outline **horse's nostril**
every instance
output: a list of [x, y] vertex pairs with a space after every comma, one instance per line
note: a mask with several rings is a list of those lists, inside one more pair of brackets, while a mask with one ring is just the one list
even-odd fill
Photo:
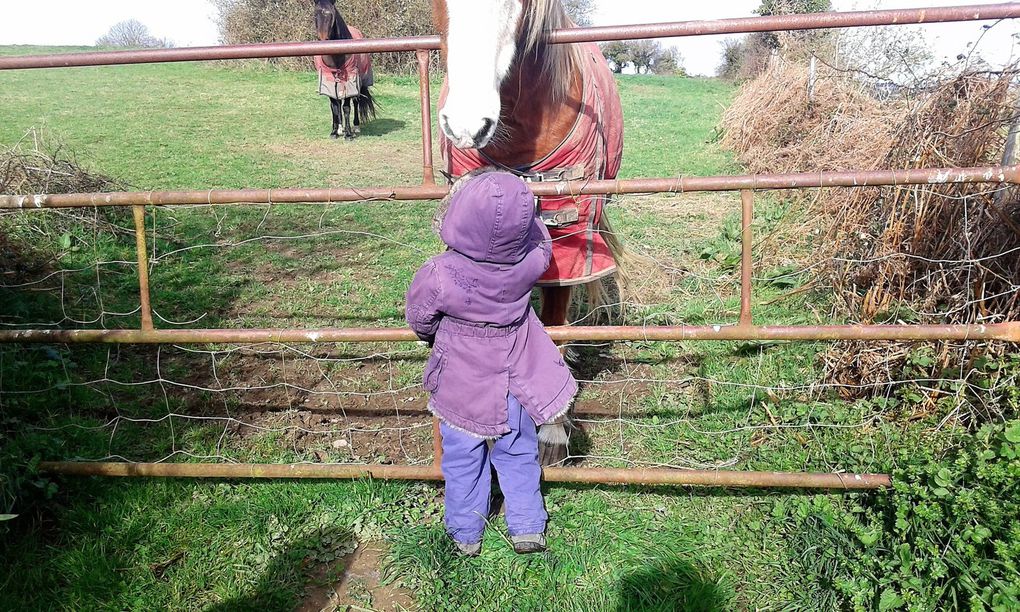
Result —
[[474, 136], [474, 140], [477, 142], [481, 142], [487, 138], [494, 124], [493, 120], [488, 118], [484, 118], [482, 127]]

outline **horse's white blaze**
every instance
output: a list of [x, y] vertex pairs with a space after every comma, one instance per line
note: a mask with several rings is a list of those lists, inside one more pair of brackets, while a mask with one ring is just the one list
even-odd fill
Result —
[[448, 21], [447, 44], [447, 72], [449, 89], [445, 104], [440, 111], [440, 127], [458, 148], [481, 148], [487, 144], [495, 132], [500, 112], [499, 87], [509, 71], [516, 51], [517, 30], [522, 10], [521, 0], [447, 0]]

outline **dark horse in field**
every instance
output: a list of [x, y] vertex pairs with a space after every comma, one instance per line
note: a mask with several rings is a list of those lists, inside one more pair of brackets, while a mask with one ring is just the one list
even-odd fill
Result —
[[[343, 124], [345, 140], [352, 140], [360, 131], [360, 121], [373, 119], [376, 114], [375, 101], [370, 91], [373, 80], [370, 55], [366, 54], [338, 54], [315, 56], [315, 63], [319, 78], [319, 94], [329, 97], [332, 114], [332, 130], [330, 136], [335, 139], [339, 138], [338, 129]], [[314, 23], [319, 40], [347, 40], [364, 38], [360, 31], [347, 25], [337, 8], [334, 0], [314, 0]]]

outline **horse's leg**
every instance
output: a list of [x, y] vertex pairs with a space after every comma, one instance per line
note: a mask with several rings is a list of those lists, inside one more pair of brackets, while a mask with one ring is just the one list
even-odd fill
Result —
[[362, 99], [360, 95], [358, 97], [354, 98], [353, 103], [354, 118], [353, 119], [353, 130], [355, 135], [360, 135], [361, 131], [360, 124], [360, 112], [362, 104]]
[[338, 139], [339, 137], [338, 131], [340, 122], [340, 108], [339, 101], [330, 97], [329, 99], [332, 117], [332, 130], [329, 136], [333, 139]]
[[[569, 417], [567, 413], [560, 417], [539, 427], [538, 437], [539, 441], [539, 459], [542, 466], [561, 465], [568, 457], [569, 435]], [[542, 308], [540, 318], [545, 326], [560, 326], [566, 324], [571, 297], [571, 287], [542, 287]]]
[[344, 136], [346, 140], [353, 140], [354, 136], [352, 126], [351, 127], [352, 112], [351, 108], [354, 104], [353, 98], [345, 98], [343, 103], [344, 111]]
[[566, 324], [571, 297], [571, 287], [543, 287], [541, 291], [542, 297], [542, 308], [540, 318], [542, 322], [545, 326], [560, 326]]
[[340, 110], [340, 115], [341, 129], [345, 138], [347, 137], [346, 124], [346, 108], [347, 99], [342, 99], [338, 101], [338, 106]]

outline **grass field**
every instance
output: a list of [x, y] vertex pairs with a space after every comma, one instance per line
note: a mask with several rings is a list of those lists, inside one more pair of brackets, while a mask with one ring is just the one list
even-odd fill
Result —
[[[834, 522], [866, 541], [887, 527], [865, 513], [869, 495], [626, 487], [547, 487], [551, 552], [523, 559], [509, 551], [496, 520], [478, 560], [455, 559], [443, 537], [441, 488], [433, 485], [380, 482], [230, 482], [63, 480], [55, 483], [31, 476], [26, 488], [51, 495], [38, 518], [19, 516], [1, 543], [0, 609], [319, 609], [328, 604], [357, 609], [625, 610], [838, 609], [832, 555], [852, 554], [861, 543], [831, 540]], [[429, 420], [416, 384], [425, 354], [416, 346], [260, 347], [211, 355], [181, 348], [25, 347], [0, 347], [0, 403], [10, 456], [193, 460], [429, 462]], [[420, 179], [417, 84], [406, 78], [378, 77], [379, 116], [354, 144], [330, 141], [327, 104], [316, 96], [313, 75], [208, 65], [172, 65], [0, 73], [0, 145], [22, 143], [31, 130], [75, 153], [79, 161], [136, 189], [411, 184]], [[920, 424], [880, 419], [875, 402], [847, 402], [809, 387], [819, 379], [818, 344], [645, 343], [611, 346], [611, 357], [588, 359], [585, 367], [583, 465], [663, 465], [733, 469], [889, 471], [919, 443], [940, 447]], [[415, 268], [440, 247], [428, 228], [434, 203], [162, 209], [150, 215], [153, 305], [163, 320], [205, 327], [401, 326], [404, 292]], [[5, 325], [82, 321], [113, 328], [137, 325], [137, 300], [134, 267], [110, 262], [133, 260], [130, 214], [113, 211], [81, 217], [27, 213], [0, 217], [11, 286], [64, 269], [60, 282], [0, 290]], [[733, 322], [739, 306], [735, 274], [739, 235], [734, 194], [623, 198], [610, 212], [629, 246], [660, 264], [637, 280], [642, 304], [627, 313], [632, 322], [705, 324]], [[627, 140], [622, 177], [724, 174], [740, 170], [714, 142], [715, 124], [735, 89], [716, 80], [620, 76]], [[827, 321], [824, 294], [795, 292], [800, 277], [785, 275], [809, 242], [787, 234], [756, 271], [757, 320], [789, 324]], [[761, 241], [797, 216], [781, 200], [765, 198], [759, 208], [755, 236]], [[236, 420], [187, 419], [167, 414]]]

